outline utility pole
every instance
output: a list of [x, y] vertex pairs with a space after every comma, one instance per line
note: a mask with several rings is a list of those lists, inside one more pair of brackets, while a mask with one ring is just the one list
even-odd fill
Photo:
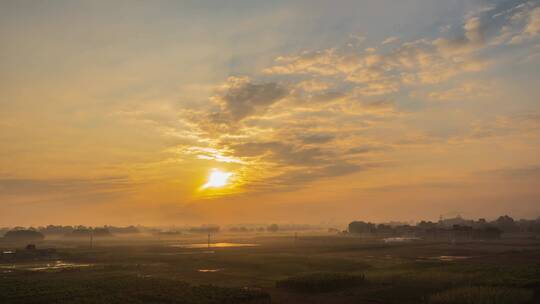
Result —
[[93, 233], [94, 233], [92, 229], [90, 231], [90, 248], [93, 249]]
[[207, 244], [208, 242], [208, 248], [210, 248], [210, 233], [208, 233], [208, 239]]

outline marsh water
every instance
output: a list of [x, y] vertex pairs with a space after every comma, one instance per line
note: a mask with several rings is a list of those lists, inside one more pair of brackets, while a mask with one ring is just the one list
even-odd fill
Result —
[[54, 261], [39, 262], [29, 263], [4, 264], [0, 264], [0, 269], [5, 270], [3, 271], [16, 270], [39, 271], [56, 270], [76, 268], [89, 267], [93, 266], [92, 264], [67, 262], [60, 260]]
[[194, 249], [201, 248], [221, 248], [242, 247], [253, 247], [260, 246], [260, 244], [248, 243], [235, 243], [222, 242], [218, 243], [201, 243], [179, 244], [173, 244], [169, 247], [188, 248]]

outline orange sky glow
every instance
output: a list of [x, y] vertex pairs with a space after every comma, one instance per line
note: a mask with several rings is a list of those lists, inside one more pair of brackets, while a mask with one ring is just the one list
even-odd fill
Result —
[[337, 8], [332, 1], [150, 1], [146, 2], [104, 1], [2, 1], [0, 12], [0, 226], [60, 224], [175, 225], [213, 223], [317, 223], [340, 224], [357, 219], [376, 221], [413, 221], [449, 215], [492, 218], [505, 213], [518, 218], [537, 218], [540, 208], [540, 1], [443, 1], [414, 0], [408, 1], [341, 1]]

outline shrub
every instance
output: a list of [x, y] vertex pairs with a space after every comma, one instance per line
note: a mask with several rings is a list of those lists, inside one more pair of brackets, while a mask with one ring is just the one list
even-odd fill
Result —
[[39, 232], [32, 230], [11, 230], [6, 233], [4, 237], [6, 240], [15, 241], [40, 241], [44, 239], [45, 238], [43, 234]]
[[328, 292], [352, 287], [365, 281], [365, 275], [358, 275], [339, 273], [320, 272], [316, 273], [304, 274], [291, 277], [276, 282], [276, 287], [296, 290], [306, 292]]
[[233, 304], [238, 303], [270, 303], [270, 295], [266, 292], [257, 288], [242, 288], [220, 287], [209, 285], [199, 285], [201, 286], [192, 287], [192, 293], [196, 295], [197, 298], [203, 299], [208, 302], [222, 303], [226, 304], [229, 303]]
[[449, 290], [434, 295], [430, 297], [430, 303], [437, 304], [510, 304], [529, 303], [532, 299], [534, 294], [531, 290], [519, 288], [491, 287], [463, 287]]
[[90, 272], [80, 273], [63, 273], [56, 273], [52, 276], [16, 276], [12, 279], [0, 280], [0, 303], [20, 304], [35, 303], [77, 304], [81, 303], [88, 304], [122, 304], [126, 303], [133, 304], [157, 303], [170, 304], [238, 304], [242, 303], [257, 304], [267, 304], [271, 303], [270, 295], [262, 289], [252, 288], [221, 287], [210, 285], [193, 286], [186, 282], [162, 278], [148, 277], [140, 277], [129, 275], [105, 275]]

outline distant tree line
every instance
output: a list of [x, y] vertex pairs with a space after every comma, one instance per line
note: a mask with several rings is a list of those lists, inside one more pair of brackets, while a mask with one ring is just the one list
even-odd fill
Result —
[[507, 215], [503, 215], [492, 221], [488, 221], [485, 219], [471, 220], [458, 217], [446, 219], [442, 219], [437, 222], [427, 221], [422, 221], [415, 225], [403, 224], [392, 225], [386, 224], [379, 224], [361, 221], [353, 221], [348, 226], [348, 232], [355, 234], [392, 235], [409, 235], [438, 238], [438, 237], [469, 238], [488, 239], [499, 238], [502, 233], [527, 233], [540, 234], [540, 218], [533, 220], [528, 220], [522, 219], [517, 221]]
[[[172, 237], [184, 234], [213, 234], [221, 232], [221, 227], [216, 225], [208, 225], [161, 228], [140, 226], [128, 226], [124, 227], [112, 226], [95, 227], [80, 225], [73, 226], [69, 225], [48, 225], [37, 227], [24, 227], [18, 226], [10, 228], [5, 227], [0, 229], [0, 237], [12, 231], [18, 231], [17, 233], [9, 235], [36, 235], [36, 233], [43, 236], [44, 239], [46, 236], [57, 237], [79, 238], [98, 237], [110, 237], [120, 235], [128, 235], [143, 234], [155, 235], [161, 237]], [[283, 225], [271, 224], [266, 226], [258, 225], [235, 226], [226, 228], [231, 232], [267, 232], [290, 231], [299, 231], [319, 228], [311, 225], [294, 225], [296, 224]], [[20, 231], [28, 231], [26, 232], [18, 232]]]
[[49, 226], [37, 227], [29, 227], [27, 228], [19, 226], [11, 228], [0, 228], [0, 238], [2, 235], [5, 240], [36, 241], [42, 240], [47, 236], [54, 236], [78, 238], [79, 237], [109, 237], [114, 235], [127, 234], [135, 234], [140, 232], [139, 228], [132, 226], [123, 227], [107, 226], [100, 227], [74, 226], [48, 225]]
[[284, 232], [299, 231], [322, 230], [320, 226], [309, 225], [305, 224], [280, 224], [282, 225], [275, 224], [271, 224], [266, 226], [260, 225], [243, 225], [238, 226], [238, 225], [230, 227], [228, 230], [232, 232], [276, 232], [280, 231]]
[[203, 225], [199, 227], [192, 227], [188, 229], [189, 232], [194, 233], [217, 233], [220, 231], [220, 227], [215, 225]]
[[76, 226], [72, 226], [53, 225], [34, 227], [22, 227], [18, 226], [10, 228], [0, 228], [0, 237], [9, 231], [16, 231], [23, 230], [36, 231], [45, 235], [67, 235], [84, 233], [84, 231], [94, 231], [98, 234], [104, 234], [106, 230], [111, 234], [133, 234], [140, 233], [139, 228], [134, 226], [118, 227], [114, 226], [92, 227], [80, 225]]
[[43, 234], [37, 231], [33, 230], [9, 230], [11, 231], [7, 231], [4, 235], [4, 239], [8, 240], [9, 241], [29, 241], [34, 242], [43, 240], [45, 237]]

